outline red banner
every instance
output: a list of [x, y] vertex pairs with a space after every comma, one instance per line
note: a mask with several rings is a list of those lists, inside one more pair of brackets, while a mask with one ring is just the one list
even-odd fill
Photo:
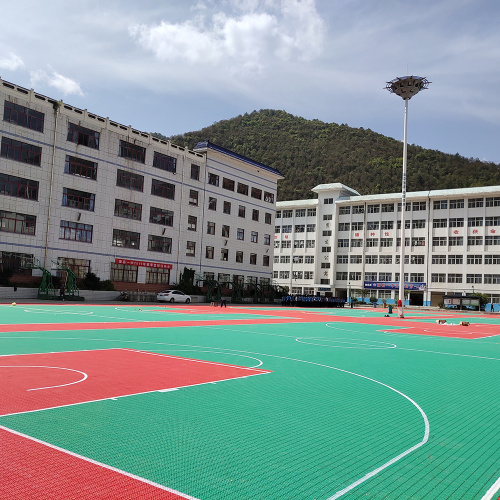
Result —
[[136, 266], [141, 267], [159, 268], [164, 269], [171, 269], [173, 268], [172, 264], [156, 263], [157, 262], [141, 261], [137, 260], [123, 259], [115, 258], [115, 264], [119, 264]]

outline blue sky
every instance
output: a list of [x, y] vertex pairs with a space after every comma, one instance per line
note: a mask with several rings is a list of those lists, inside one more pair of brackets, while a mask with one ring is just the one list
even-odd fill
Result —
[[385, 82], [408, 73], [426, 77], [432, 82], [429, 89], [414, 97], [409, 103], [408, 142], [432, 149], [500, 163], [500, 4], [495, 0], [383, 0], [155, 0], [58, 1], [38, 2], [27, 0], [2, 10], [2, 30], [0, 36], [0, 77], [143, 131], [172, 135], [200, 129], [215, 122], [259, 109], [280, 109], [301, 117], [362, 127], [401, 140], [403, 135], [404, 102], [384, 89]]

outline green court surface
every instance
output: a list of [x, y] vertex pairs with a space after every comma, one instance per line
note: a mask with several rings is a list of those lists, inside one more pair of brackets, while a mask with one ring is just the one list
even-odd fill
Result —
[[[500, 496], [500, 326], [498, 334], [473, 340], [397, 332], [393, 318], [387, 318], [387, 325], [370, 324], [370, 318], [383, 318], [385, 310], [335, 309], [227, 308], [176, 306], [69, 306], [32, 304], [0, 307], [1, 325], [40, 325], [37, 331], [9, 331], [7, 327], [0, 332], [0, 355], [12, 355], [124, 348], [268, 370], [269, 374], [192, 386], [166, 392], [159, 391], [42, 410], [0, 416], [0, 425], [201, 500], [288, 500], [378, 499], [382, 500], [427, 499], [495, 500]], [[500, 325], [500, 319], [490, 315], [475, 316], [454, 314], [447, 321], [457, 323], [463, 318], [473, 324]], [[435, 324], [440, 313], [412, 314], [412, 322]], [[138, 322], [137, 328], [112, 328], [110, 322]], [[47, 324], [69, 323], [68, 330], [46, 330]], [[172, 325], [152, 328], [143, 321], [168, 322]], [[79, 329], [80, 323], [99, 322], [95, 329]], [[341, 317], [361, 317], [364, 322], [342, 322]], [[263, 322], [252, 324], [231, 322], [258, 318]], [[284, 318], [282, 323], [266, 324], [266, 320]], [[219, 324], [197, 324], [207, 320], [217, 320]], [[189, 320], [193, 326], [174, 325]]]

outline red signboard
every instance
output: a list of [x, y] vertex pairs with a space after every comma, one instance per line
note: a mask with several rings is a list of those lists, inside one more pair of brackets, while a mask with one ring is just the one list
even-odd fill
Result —
[[134, 260], [128, 259], [123, 259], [115, 258], [115, 264], [132, 265], [132, 266], [145, 267], [156, 268], [167, 269], [171, 269], [173, 268], [172, 264], [167, 264], [154, 262]]

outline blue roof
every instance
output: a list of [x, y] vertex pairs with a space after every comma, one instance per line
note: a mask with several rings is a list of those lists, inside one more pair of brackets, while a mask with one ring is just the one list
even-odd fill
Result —
[[222, 153], [260, 168], [264, 169], [277, 175], [283, 177], [283, 175], [276, 169], [245, 157], [221, 146], [215, 144], [209, 141], [202, 141], [195, 146], [194, 151], [205, 149], [211, 149]]

